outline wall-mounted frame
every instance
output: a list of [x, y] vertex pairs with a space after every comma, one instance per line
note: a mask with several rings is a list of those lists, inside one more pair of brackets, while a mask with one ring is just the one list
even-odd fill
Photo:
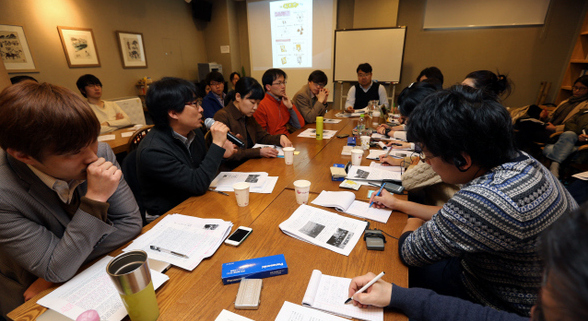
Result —
[[96, 45], [94, 39], [92, 29], [85, 28], [65, 27], [57, 26], [62, 44], [68, 64], [70, 68], [83, 67], [100, 67], [100, 63]]
[[25, 35], [24, 30], [22, 26], [4, 25], [0, 25], [0, 54], [2, 61], [3, 61], [8, 73], [38, 72], [35, 66]]
[[147, 61], [146, 57], [144, 44], [143, 37], [142, 33], [120, 31], [116, 31], [123, 67], [124, 68], [147, 68]]

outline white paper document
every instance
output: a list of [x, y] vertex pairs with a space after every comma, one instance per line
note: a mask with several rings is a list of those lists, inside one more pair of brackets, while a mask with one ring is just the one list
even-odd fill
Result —
[[348, 256], [361, 237], [367, 225], [367, 221], [362, 221], [346, 217], [327, 211], [310, 206], [302, 204], [288, 219], [279, 225], [280, 229], [286, 234], [293, 237], [330, 250], [343, 255]]
[[[316, 129], [314, 128], [307, 128], [307, 129], [300, 133], [297, 137], [310, 138], [316, 138]], [[323, 139], [329, 139], [335, 136], [337, 132], [336, 130], [323, 130]]]
[[332, 207], [342, 212], [359, 217], [377, 221], [385, 224], [393, 211], [386, 209], [381, 209], [370, 207], [368, 202], [366, 202], [355, 200], [355, 195], [353, 192], [343, 191], [323, 191], [311, 203], [319, 206]]
[[[371, 149], [370, 148], [369, 153], [366, 157], [367, 159], [378, 160], [380, 155], [385, 155], [387, 152], [387, 150], [383, 150]], [[403, 158], [411, 155], [411, 152], [403, 150], [394, 150], [390, 151], [389, 156], [391, 156], [397, 158]]]
[[135, 133], [131, 131], [127, 132], [123, 132], [121, 133], [121, 137], [130, 137]]
[[287, 301], [286, 300], [274, 321], [350, 321], [347, 319], [343, 318], [330, 314], [314, 309], [302, 306]]
[[270, 147], [275, 149], [278, 150], [278, 156], [276, 156], [282, 158], [284, 157], [284, 153], [282, 147], [280, 146], [273, 145], [261, 144], [257, 143], [251, 148], [259, 148]]
[[[204, 259], [213, 255], [231, 231], [233, 224], [229, 222], [218, 219], [205, 219], [179, 214], [172, 214], [166, 216], [151, 229], [138, 237], [127, 247], [122, 251], [142, 250], [148, 253], [149, 257], [175, 265], [186, 270], [193, 270]], [[159, 251], [151, 249], [152, 245], [187, 256], [188, 258], [173, 254]]]
[[234, 192], [233, 185], [239, 182], [245, 182], [250, 183], [250, 193], [271, 193], [277, 181], [278, 177], [269, 177], [267, 172], [220, 172], [217, 176], [211, 183], [210, 187], [216, 188], [217, 191], [223, 191]]
[[387, 164], [376, 162], [372, 161], [369, 166], [373, 168], [375, 168], [381, 170], [396, 172], [400, 172], [402, 171], [402, 167], [400, 166], [395, 166]]
[[328, 124], [336, 124], [341, 122], [341, 120], [339, 119], [331, 119], [325, 118], [324, 120], [323, 118], [323, 123]]
[[99, 142], [103, 142], [108, 141], [115, 140], [116, 136], [117, 135], [111, 134], [107, 134], [109, 135], [102, 135], [98, 136], [98, 140]]
[[368, 166], [351, 166], [348, 171], [347, 179], [350, 179], [356, 181], [369, 181], [380, 182], [384, 180], [391, 180], [399, 182], [401, 181], [401, 176], [400, 172], [385, 170]]
[[383, 321], [383, 308], [370, 307], [368, 308], [362, 308], [355, 306], [351, 303], [347, 304], [343, 303], [348, 299], [348, 291], [351, 279], [347, 278], [332, 276], [323, 274], [318, 270], [313, 270], [309, 283], [302, 302], [303, 305], [333, 313], [349, 318], [353, 317], [358, 319], [374, 321]]
[[[121, 321], [127, 314], [127, 313], [119, 294], [115, 287], [113, 282], [106, 272], [106, 267], [113, 257], [106, 256], [99, 261], [39, 300], [36, 303], [53, 310], [73, 320], [86, 310], [93, 309], [97, 311], [101, 320], [114, 321]], [[170, 278], [164, 274], [151, 270], [152, 280], [155, 290]]]
[[219, 314], [215, 320], [216, 321], [254, 321], [254, 320], [242, 316], [227, 310], [223, 309], [220, 314]]

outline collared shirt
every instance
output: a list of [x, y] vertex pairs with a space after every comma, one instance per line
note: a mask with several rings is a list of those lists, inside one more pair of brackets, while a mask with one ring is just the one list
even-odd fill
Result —
[[[345, 108], [354, 106], [356, 98], [356, 88], [354, 84], [353, 86], [351, 86], [348, 92], [346, 101], [345, 106]], [[378, 90], [379, 98], [379, 104], [381, 105], [385, 105], [385, 108], [388, 108], [389, 104], [388, 105], [388, 100], [386, 90], [383, 84], [382, 83]], [[369, 91], [369, 90], [375, 83], [376, 82], [372, 81], [368, 88], [364, 88], [364, 87], [360, 85], [359, 87], [365, 92]]]
[[65, 181], [58, 179], [46, 174], [32, 166], [28, 164], [27, 165], [36, 176], [45, 184], [51, 189], [56, 192], [58, 196], [63, 203], [70, 204], [72, 200], [75, 190], [77, 186], [84, 182], [84, 180], [71, 180], [69, 183]]
[[172, 130], [172, 136], [176, 139], [180, 140], [186, 147], [187, 148], [189, 153], [190, 153], [190, 146], [193, 141], [194, 141], [195, 137], [195, 133], [192, 131], [191, 130], [188, 134], [188, 137], [185, 137]]
[[224, 99], [226, 96], [227, 95], [223, 92], [220, 96], [213, 92], [213, 94], [219, 102], [221, 105], [222, 106], [226, 105], [224, 103]]

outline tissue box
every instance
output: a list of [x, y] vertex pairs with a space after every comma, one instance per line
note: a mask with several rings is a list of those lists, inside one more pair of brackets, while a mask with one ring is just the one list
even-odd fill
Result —
[[284, 274], [288, 274], [288, 268], [283, 254], [279, 254], [279, 255], [257, 258], [247, 260], [231, 262], [222, 264], [222, 278], [223, 284], [228, 284], [240, 282], [242, 278], [253, 278], [260, 279]]

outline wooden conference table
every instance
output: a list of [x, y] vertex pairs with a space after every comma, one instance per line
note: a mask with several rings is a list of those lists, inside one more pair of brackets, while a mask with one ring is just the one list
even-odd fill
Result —
[[[165, 273], [171, 278], [156, 291], [160, 312], [159, 320], [213, 320], [225, 309], [255, 320], [274, 320], [285, 300], [300, 305], [313, 269], [317, 269], [329, 275], [351, 278], [371, 271], [377, 274], [383, 270], [386, 274], [384, 280], [403, 286], [408, 286], [408, 269], [399, 261], [397, 240], [388, 236], [385, 251], [367, 251], [364, 240], [360, 240], [348, 257], [285, 235], [277, 226], [289, 217], [299, 206], [296, 202], [292, 182], [298, 179], [307, 179], [312, 182], [309, 202], [317, 197], [321, 190], [338, 191], [340, 182], [331, 181], [329, 167], [334, 163], [345, 163], [350, 160], [350, 156], [340, 156], [341, 150], [348, 140], [336, 138], [319, 141], [313, 139], [296, 137], [303, 129], [289, 136], [299, 154], [294, 156], [294, 165], [286, 166], [282, 158], [249, 160], [234, 170], [241, 172], [265, 171], [271, 176], [280, 176], [272, 194], [250, 193], [250, 206], [238, 207], [233, 192], [226, 196], [211, 191], [200, 197], [191, 197], [168, 212], [208, 218], [219, 218], [233, 222], [235, 228], [241, 225], [252, 227], [253, 231], [246, 241], [238, 247], [222, 245], [212, 257], [202, 262], [191, 272], [173, 266]], [[239, 284], [223, 285], [221, 278], [221, 267], [223, 263], [284, 253], [288, 267], [288, 274], [264, 279], [259, 310], [235, 310], [234, 304]], [[35, 303], [52, 289], [41, 293], [7, 315], [14, 320], [33, 320], [47, 309]], [[407, 220], [407, 215], [394, 211], [386, 224], [370, 221], [370, 228], [378, 228], [398, 238]], [[356, 119], [343, 119], [339, 124], [325, 124], [325, 129], [336, 130], [340, 133], [350, 134], [357, 121]], [[384, 316], [386, 321], [407, 319], [403, 314], [386, 310]], [[376, 188], [363, 186], [355, 193], [357, 199], [367, 200], [368, 190]], [[126, 245], [110, 254], [114, 256], [120, 254]], [[335, 111], [330, 111], [325, 118], [334, 118]], [[143, 229], [143, 233], [153, 227], [153, 223]], [[361, 165], [368, 165], [370, 161], [364, 158]]]

